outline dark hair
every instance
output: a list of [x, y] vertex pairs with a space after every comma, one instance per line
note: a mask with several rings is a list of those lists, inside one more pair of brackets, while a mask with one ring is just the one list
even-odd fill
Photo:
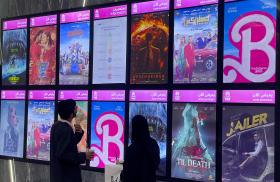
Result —
[[61, 119], [62, 119], [66, 120], [70, 118], [71, 114], [73, 114], [76, 106], [76, 102], [72, 99], [67, 99], [69, 100], [64, 100], [59, 102], [58, 105], [58, 114], [60, 115]]
[[152, 34], [151, 33], [147, 33], [146, 36], [146, 41], [149, 42], [152, 40]]
[[149, 132], [147, 119], [143, 116], [141, 115], [137, 115], [133, 117], [132, 122], [132, 132], [131, 136], [132, 138], [132, 142], [136, 142], [137, 143], [142, 142], [150, 138], [150, 134]]

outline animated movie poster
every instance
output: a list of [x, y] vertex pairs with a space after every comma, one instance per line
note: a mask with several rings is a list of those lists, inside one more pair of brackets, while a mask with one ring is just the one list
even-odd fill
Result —
[[157, 173], [158, 175], [162, 176], [166, 175], [166, 156], [167, 134], [167, 104], [165, 103], [157, 103], [145, 102], [147, 103], [133, 102], [135, 103], [130, 103], [129, 115], [130, 129], [130, 134], [131, 132], [131, 121], [134, 116], [139, 115], [143, 115], [148, 121], [150, 133], [151, 137], [155, 139], [157, 141], [160, 148], [160, 156], [161, 160]]
[[115, 164], [117, 158], [118, 159], [123, 160], [124, 154], [124, 126], [125, 122], [124, 118], [125, 114], [125, 102], [92, 102], [92, 109], [91, 132], [91, 148], [95, 153], [94, 159], [90, 163], [90, 167], [104, 168], [106, 164]]
[[167, 83], [168, 79], [167, 77], [168, 73], [168, 52], [169, 30], [169, 12], [161, 12], [159, 13], [153, 13], [134, 15], [132, 16], [131, 35], [131, 68], [130, 83], [134, 84], [149, 83]]
[[240, 182], [240, 181], [249, 182], [262, 181], [266, 182], [270, 181], [274, 181], [274, 128], [274, 117], [275, 115], [273, 106], [223, 106], [223, 125], [222, 148], [222, 175], [223, 181]]
[[29, 85], [53, 85], [55, 84], [56, 74], [56, 26], [48, 26], [46, 27], [41, 27], [31, 28], [30, 31], [30, 48], [29, 77]]
[[29, 101], [28, 106], [28, 119], [27, 142], [27, 158], [31, 159], [42, 160], [48, 161], [50, 158], [50, 133], [51, 127], [54, 121], [54, 117], [55, 103], [54, 101]]
[[173, 69], [173, 83], [211, 83], [216, 82], [217, 78], [217, 45], [218, 31], [217, 33], [218, 25], [218, 5], [213, 5], [211, 6], [207, 6], [191, 8], [176, 10], [174, 14], [174, 38]]
[[100, 20], [94, 20], [94, 36], [93, 71], [93, 84], [118, 83], [126, 83], [126, 49], [127, 43], [126, 45], [127, 35], [127, 17], [119, 17], [115, 18]]
[[26, 55], [27, 49], [27, 30], [25, 29], [19, 29], [15, 30], [3, 31], [3, 54], [2, 75], [2, 84], [5, 85], [22, 85], [26, 84], [26, 65], [27, 53]]
[[90, 22], [86, 21], [86, 22], [73, 23], [65, 24], [61, 24], [60, 31], [60, 44], [59, 79], [59, 85], [84, 85], [88, 84], [89, 62], [89, 48], [90, 26]]
[[216, 109], [215, 105], [211, 104], [204, 104], [182, 103], [174, 103], [173, 106], [172, 133], [172, 156], [171, 173], [173, 177], [192, 180], [203, 181], [215, 181], [215, 173], [216, 165], [215, 167], [216, 141]]
[[[80, 124], [84, 132], [84, 134], [81, 140], [78, 144], [78, 151], [81, 152], [85, 152], [87, 148], [87, 127], [88, 109], [88, 105], [87, 101], [76, 101], [77, 109], [77, 113], [76, 117], [72, 120], [73, 125], [78, 124]], [[60, 119], [60, 117], [58, 114], [58, 119]]]
[[11, 100], [2, 100], [1, 103], [1, 112], [0, 133], [0, 155], [6, 156], [17, 157], [23, 157], [24, 128], [25, 114], [25, 101]]
[[245, 0], [236, 2], [226, 3], [225, 8], [224, 38], [223, 83], [236, 83], [265, 82], [275, 82], [276, 52], [276, 0]]

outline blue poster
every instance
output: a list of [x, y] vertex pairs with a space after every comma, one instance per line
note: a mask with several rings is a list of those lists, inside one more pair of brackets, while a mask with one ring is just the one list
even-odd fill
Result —
[[26, 156], [30, 159], [43, 160], [48, 161], [50, 158], [50, 135], [51, 127], [54, 122], [55, 101], [29, 101], [28, 106], [28, 115], [27, 146], [27, 150], [26, 148], [27, 153]]
[[24, 131], [25, 111], [25, 101], [13, 100], [15, 101], [9, 100], [2, 100], [1, 103], [1, 112], [0, 133], [0, 155], [7, 156], [15, 157], [19, 157], [22, 158], [23, 156]]
[[60, 29], [60, 47], [59, 68], [59, 85], [84, 85], [88, 84], [89, 62], [89, 54], [90, 22], [86, 21], [87, 22], [82, 22], [66, 24], [61, 24]]
[[117, 159], [123, 160], [124, 154], [124, 130], [125, 118], [124, 120], [125, 114], [125, 102], [92, 102], [92, 109], [91, 132], [91, 148], [96, 154], [90, 163], [90, 167], [103, 168], [108, 164], [114, 164]]

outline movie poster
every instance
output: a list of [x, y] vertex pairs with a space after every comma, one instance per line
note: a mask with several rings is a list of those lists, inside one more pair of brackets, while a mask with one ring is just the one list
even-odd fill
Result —
[[173, 65], [173, 83], [212, 83], [217, 81], [217, 59], [218, 19], [218, 5], [210, 5], [212, 6], [207, 6], [183, 9], [176, 10], [174, 14], [174, 42]]
[[95, 151], [95, 155], [92, 161], [90, 161], [90, 167], [104, 168], [106, 164], [115, 164], [117, 159], [123, 160], [124, 154], [124, 130], [125, 118], [124, 120], [125, 114], [125, 102], [92, 102], [92, 109], [91, 132], [91, 149]]
[[25, 101], [13, 100], [2, 100], [1, 103], [1, 112], [0, 133], [0, 155], [7, 156], [15, 157], [19, 157], [22, 158], [23, 156], [24, 136], [24, 132], [25, 110]]
[[90, 22], [86, 21], [87, 22], [82, 22], [65, 24], [61, 24], [60, 29], [60, 47], [59, 70], [59, 85], [84, 85], [88, 84], [89, 62], [89, 48], [90, 26]]
[[223, 106], [223, 116], [222, 155], [222, 175], [223, 181], [238, 182], [242, 181], [246, 182], [265, 181], [263, 182], [274, 181], [274, 137], [274, 125], [275, 115], [273, 106]]
[[[87, 101], [76, 101], [77, 108], [77, 112], [76, 116], [73, 120], [72, 122], [73, 126], [76, 124], [80, 124], [84, 132], [83, 136], [81, 140], [78, 144], [78, 151], [81, 152], [85, 152], [87, 148], [87, 127], [88, 109], [88, 105]], [[59, 115], [58, 114], [58, 119], [61, 119]]]
[[51, 127], [54, 122], [54, 118], [55, 102], [53, 101], [29, 101], [28, 106], [28, 114], [27, 147], [27, 154], [26, 152], [27, 158], [32, 159], [49, 161], [50, 157], [50, 135]]
[[26, 55], [27, 49], [27, 30], [25, 29], [16, 29], [18, 30], [13, 30], [3, 31], [3, 53], [2, 74], [2, 85], [25, 85], [26, 83], [26, 65], [27, 53]]
[[173, 106], [172, 133], [172, 154], [171, 173], [172, 177], [191, 180], [204, 181], [215, 181], [215, 171], [216, 167], [215, 163], [216, 147], [216, 106], [213, 104], [204, 104], [182, 103], [174, 103]]
[[134, 15], [132, 16], [131, 35], [131, 65], [130, 83], [134, 84], [153, 83], [161, 84], [163, 83], [167, 83], [168, 79], [168, 58], [169, 26], [169, 12], [159, 12], [157, 13], [153, 13]]
[[159, 167], [157, 173], [157, 175], [164, 176], [166, 175], [166, 161], [167, 129], [167, 103], [159, 103], [145, 102], [147, 103], [139, 102], [133, 102], [129, 104], [130, 109], [129, 109], [130, 135], [131, 133], [131, 122], [133, 117], [137, 115], [143, 115], [148, 121], [150, 133], [151, 137], [155, 139], [157, 141], [160, 148], [160, 157], [161, 159]]
[[44, 27], [40, 27], [32, 28], [30, 30], [30, 53], [29, 58], [30, 56], [29, 69], [29, 85], [55, 85], [56, 77], [56, 26], [48, 26]]
[[276, 0], [243, 0], [241, 1], [233, 2], [225, 4], [225, 11], [224, 18], [225, 16], [224, 29], [224, 49], [223, 72], [223, 83], [244, 83], [257, 82], [261, 83], [266, 82], [275, 82], [276, 52]]
[[93, 65], [93, 84], [119, 83], [126, 83], [126, 62], [127, 30], [127, 17], [119, 17], [117, 18], [106, 19], [100, 20], [94, 20], [94, 42]]

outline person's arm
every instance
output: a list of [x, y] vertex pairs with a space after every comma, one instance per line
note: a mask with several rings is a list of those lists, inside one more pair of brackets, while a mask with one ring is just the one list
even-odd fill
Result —
[[55, 152], [55, 156], [60, 160], [74, 164], [81, 164], [85, 162], [86, 160], [86, 154], [82, 152], [80, 153], [72, 147], [73, 143], [71, 143], [75, 141], [71, 141], [72, 139], [72, 135], [74, 135], [74, 134], [71, 128], [64, 127], [60, 127], [56, 132], [57, 136], [53, 142], [55, 142], [57, 146], [57, 148]]
[[84, 134], [84, 133], [83, 129], [82, 132], [75, 132], [76, 142], [77, 145], [81, 140]]
[[257, 156], [258, 156], [262, 149], [263, 149], [264, 145], [262, 141], [258, 142], [258, 144], [256, 150], [253, 152], [249, 152], [250, 156], [256, 157]]
[[130, 179], [129, 175], [132, 175], [129, 168], [131, 167], [131, 156], [130, 152], [131, 153], [129, 148], [128, 148], [127, 152], [126, 152], [123, 165], [123, 169], [121, 173], [120, 178], [122, 182], [131, 182], [129, 181]]

